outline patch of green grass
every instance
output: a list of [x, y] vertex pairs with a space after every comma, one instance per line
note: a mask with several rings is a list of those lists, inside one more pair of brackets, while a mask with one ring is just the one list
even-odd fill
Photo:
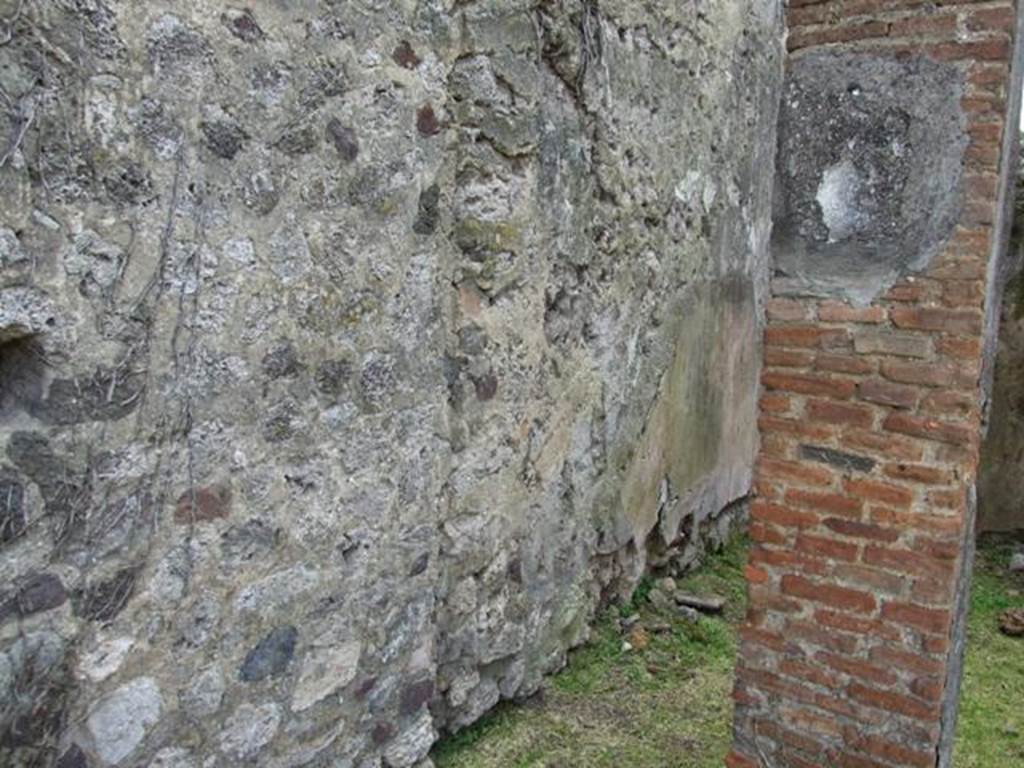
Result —
[[[645, 577], [628, 603], [609, 609], [595, 624], [590, 642], [572, 653], [566, 669], [551, 678], [542, 694], [519, 704], [502, 704], [476, 724], [444, 740], [431, 754], [438, 768], [622, 768], [711, 768], [720, 766], [731, 739], [731, 693], [736, 646], [735, 627], [744, 614], [746, 596], [743, 569], [746, 559], [746, 542], [738, 539], [711, 558], [704, 568], [679, 582], [680, 589], [696, 594], [724, 596], [729, 601], [723, 617], [704, 617], [692, 624], [673, 614], [659, 614], [646, 600], [655, 582]], [[617, 619], [639, 612], [644, 626], [668, 625], [664, 631], [650, 632], [648, 645], [642, 650], [625, 650]]]
[[964, 675], [954, 763], [958, 768], [990, 768], [994, 766], [1024, 765], [1024, 639], [1004, 636], [998, 629], [999, 615], [1008, 608], [1024, 607], [1024, 576], [1007, 572], [1007, 565], [1016, 545], [1014, 538], [1003, 536], [987, 536], [980, 541], [972, 591]]

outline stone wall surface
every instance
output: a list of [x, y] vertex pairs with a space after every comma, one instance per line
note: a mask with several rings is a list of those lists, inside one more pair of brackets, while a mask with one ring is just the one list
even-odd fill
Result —
[[743, 630], [736, 684], [735, 748], [726, 761], [730, 768], [946, 768], [951, 764], [973, 552], [977, 480], [1002, 294], [1010, 260], [1006, 258], [1016, 165], [1021, 85], [1020, 12], [1012, 2], [920, 4], [914, 0], [798, 0], [787, 8], [789, 58], [781, 108], [771, 298], [767, 307], [756, 498], [751, 507], [750, 610]]
[[411, 766], [422, 762], [440, 730], [466, 726], [502, 698], [527, 695], [582, 641], [599, 601], [632, 588], [649, 555], [693, 557], [706, 531], [720, 532], [751, 482], [776, 115], [781, 75], [781, 15], [774, 0], [638, 3], [621, 0], [310, 0], [228, 3], [211, 0], [6, 0], [0, 3], [0, 511], [0, 762], [5, 765], [120, 766]]

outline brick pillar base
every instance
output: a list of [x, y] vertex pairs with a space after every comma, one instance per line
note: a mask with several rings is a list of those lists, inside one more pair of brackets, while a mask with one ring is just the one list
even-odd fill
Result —
[[[920, 4], [911, 0], [794, 1], [788, 12], [790, 58], [780, 126], [779, 175], [783, 197], [772, 246], [776, 267], [765, 335], [760, 460], [751, 531], [754, 544], [748, 569], [751, 608], [742, 635], [736, 685], [735, 746], [726, 763], [733, 768], [873, 768], [949, 766], [972, 552], [974, 497], [988, 370], [1001, 289], [1020, 86], [1013, 55], [1018, 15], [1010, 2]], [[802, 111], [818, 107], [818, 130], [836, 144], [804, 188], [798, 168], [823, 140], [800, 125]], [[949, 113], [920, 105], [942, 92], [953, 102]], [[935, 130], [935, 146], [914, 156], [914, 143]], [[929, 163], [926, 178], [916, 177], [914, 163]]]

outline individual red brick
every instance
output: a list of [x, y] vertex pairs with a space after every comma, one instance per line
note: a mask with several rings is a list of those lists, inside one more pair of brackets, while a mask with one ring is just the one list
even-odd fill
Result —
[[825, 301], [818, 305], [818, 317], [822, 322], [843, 323], [860, 323], [875, 324], [884, 322], [887, 316], [884, 308], [879, 306], [872, 306], [860, 308], [851, 306], [845, 303], [833, 301]]
[[828, 528], [843, 536], [875, 541], [894, 542], [901, 536], [899, 531], [874, 524], [841, 518], [828, 518], [822, 523]]
[[879, 379], [870, 379], [858, 383], [857, 395], [860, 399], [876, 404], [908, 409], [915, 408], [921, 393], [917, 388]]
[[948, 280], [943, 283], [943, 303], [949, 307], [972, 308], [982, 308], [986, 296], [985, 287], [983, 281], [973, 280]]
[[779, 661], [779, 671], [784, 675], [827, 688], [838, 689], [842, 686], [843, 682], [841, 677], [825, 670], [819, 666], [802, 661], [787, 658]]
[[760, 566], [769, 566], [773, 568], [799, 572], [818, 576], [825, 575], [828, 570], [828, 564], [807, 555], [790, 550], [777, 550], [760, 547], [752, 550], [747, 558], [750, 563]]
[[997, 172], [1001, 155], [1001, 148], [996, 145], [971, 144], [965, 152], [965, 159], [967, 162], [967, 167], [977, 170]]
[[875, 610], [877, 606], [874, 596], [869, 593], [844, 587], [823, 583], [814, 582], [801, 576], [793, 574], [786, 574], [781, 577], [780, 588], [783, 594], [804, 599], [844, 611], [863, 613], [869, 613]]
[[1001, 7], [978, 9], [972, 9], [966, 19], [966, 28], [971, 31], [1004, 31], [1012, 34], [1015, 23], [1015, 11], [1013, 6], [1009, 4]]
[[1011, 54], [1011, 46], [1008, 38], [967, 42], [949, 41], [927, 45], [914, 45], [915, 52], [928, 55], [941, 61], [965, 60], [970, 61], [1008, 61]]
[[776, 433], [813, 441], [827, 441], [834, 436], [835, 431], [831, 426], [809, 423], [805, 420], [784, 419], [776, 417], [762, 416], [758, 420], [758, 425], [762, 434]]
[[817, 492], [798, 489], [790, 489], [786, 491], [785, 498], [786, 503], [793, 506], [849, 517], [859, 517], [863, 507], [862, 500], [838, 494]]
[[862, 565], [850, 564], [837, 564], [833, 570], [832, 576], [841, 582], [870, 590], [877, 593], [883, 593], [895, 597], [903, 595], [907, 582], [903, 576]]
[[920, 461], [923, 456], [923, 447], [917, 441], [895, 435], [864, 430], [848, 429], [843, 432], [843, 441], [845, 446], [857, 449], [895, 460]]
[[893, 547], [873, 546], [866, 546], [862, 555], [863, 560], [866, 564], [886, 568], [896, 572], [903, 573], [914, 576], [948, 577], [952, 571], [951, 563], [909, 549]]
[[917, 749], [887, 740], [880, 736], [859, 734], [854, 743], [859, 751], [874, 756], [887, 762], [908, 768], [934, 768], [936, 761], [935, 750]]
[[828, 738], [836, 738], [842, 734], [842, 724], [838, 722], [836, 718], [798, 704], [780, 703], [776, 710], [780, 718], [795, 728], [816, 733]]
[[780, 747], [776, 753], [777, 757], [781, 760], [785, 760], [785, 765], [789, 768], [820, 768], [820, 763], [811, 762], [806, 755], [821, 755], [825, 750], [825, 746], [817, 739], [780, 724], [774, 719], [760, 719], [755, 724], [755, 732], [773, 741]]
[[980, 405], [978, 395], [951, 391], [941, 391], [931, 393], [921, 401], [920, 408], [922, 412], [946, 416], [961, 417], [976, 416]]
[[941, 701], [944, 691], [944, 685], [941, 678], [932, 676], [924, 676], [915, 678], [911, 683], [910, 689], [913, 694], [928, 701]]
[[844, 328], [827, 328], [816, 325], [777, 325], [767, 327], [765, 331], [765, 346], [831, 349], [840, 348], [849, 345], [849, 331]]
[[1002, 140], [1002, 126], [997, 124], [973, 124], [968, 126], [968, 134], [972, 141], [987, 142], [997, 144]]
[[981, 312], [970, 310], [955, 310], [943, 308], [919, 307], [908, 307], [901, 306], [892, 308], [890, 316], [894, 324], [899, 328], [916, 330], [937, 331], [965, 335], [978, 335], [982, 332], [983, 318]]
[[935, 539], [921, 535], [914, 536], [914, 548], [918, 551], [940, 560], [954, 561], [959, 557], [962, 547], [960, 541], [951, 538]]
[[818, 515], [811, 512], [798, 510], [782, 505], [765, 502], [761, 500], [756, 500], [751, 504], [750, 511], [752, 520], [786, 528], [808, 528], [816, 526], [820, 519]]
[[742, 754], [734, 749], [727, 756], [725, 760], [725, 764], [727, 768], [759, 768], [759, 762], [753, 758]]
[[875, 364], [872, 360], [852, 355], [823, 353], [818, 354], [814, 362], [815, 369], [820, 371], [853, 374], [867, 374], [875, 371]]
[[845, 425], [863, 428], [868, 428], [873, 426], [875, 419], [875, 411], [869, 407], [863, 405], [833, 402], [822, 400], [808, 400], [806, 407], [806, 417], [812, 422], [837, 425]]
[[782, 414], [788, 412], [792, 405], [791, 399], [787, 394], [776, 392], [764, 393], [759, 400], [759, 407], [762, 412], [777, 414]]
[[741, 640], [763, 646], [771, 650], [782, 651], [786, 648], [787, 642], [781, 634], [774, 632], [758, 629], [744, 625], [739, 631], [739, 635]]
[[939, 340], [937, 350], [939, 354], [958, 359], [974, 360], [980, 358], [983, 350], [983, 341], [979, 338], [948, 337], [944, 337]]
[[[871, 21], [864, 23], [859, 23], [842, 26], [818, 28], [813, 31], [802, 29], [795, 30], [787, 39], [787, 50], [792, 51], [808, 47], [828, 44], [852, 42], [858, 40], [885, 37], [888, 30], [888, 24], [881, 21]], [[992, 51], [986, 58], [997, 58]]]
[[811, 366], [815, 359], [813, 353], [806, 350], [772, 347], [765, 347], [764, 352], [764, 366], [774, 367], [807, 368]]
[[901, 647], [883, 646], [873, 647], [869, 653], [869, 657], [873, 662], [909, 672], [930, 675], [939, 674], [945, 671], [944, 661], [927, 657], [921, 654], [909, 651]]
[[889, 301], [918, 303], [925, 301], [929, 293], [929, 284], [925, 282], [918, 282], [909, 277], [906, 281], [897, 283], [891, 287], [883, 297], [885, 299]]
[[966, 193], [970, 196], [973, 196], [985, 199], [994, 199], [998, 196], [999, 182], [999, 177], [995, 174], [966, 174], [963, 181]]
[[965, 491], [962, 489], [954, 490], [932, 490], [928, 492], [927, 500], [930, 505], [941, 508], [955, 510], [961, 513], [966, 507], [966, 502]]
[[996, 85], [1001, 86], [1005, 85], [1008, 80], [1008, 68], [1007, 64], [996, 64], [980, 62], [976, 62], [971, 65], [969, 72], [968, 81], [973, 85]]
[[956, 538], [963, 528], [962, 521], [956, 516], [935, 515], [918, 512], [899, 511], [886, 508], [872, 506], [869, 511], [869, 517], [872, 522], [896, 529], [912, 529], [926, 532], [932, 535], [949, 538]]
[[898, 383], [931, 387], [948, 386], [969, 386], [971, 382], [970, 376], [964, 372], [963, 368], [950, 365], [921, 362], [883, 361], [881, 365], [881, 372], [884, 377]]
[[828, 486], [833, 482], [834, 476], [832, 471], [822, 466], [813, 466], [799, 462], [764, 458], [759, 463], [760, 474], [770, 480], [795, 483], [799, 485], [814, 486]]
[[927, 632], [938, 634], [947, 631], [951, 617], [949, 610], [938, 610], [907, 603], [893, 602], [886, 602], [882, 604], [881, 614], [882, 618], [903, 625], [909, 626]]
[[831, 668], [848, 675], [870, 682], [888, 686], [896, 684], [898, 678], [889, 670], [876, 666], [864, 661], [826, 652], [819, 652], [813, 657]]
[[788, 537], [782, 532], [768, 525], [758, 522], [753, 522], [749, 527], [748, 532], [751, 539], [754, 543], [781, 545], [786, 545], [788, 542]]
[[[995, 222], [996, 214], [996, 200], [981, 200], [974, 198], [967, 201], [962, 210], [961, 217], [962, 222], [973, 225], [991, 225]], [[973, 277], [981, 277], [984, 271], [979, 264], [964, 263], [960, 269], [941, 270], [933, 270], [932, 274], [945, 277], [969, 279]]]
[[858, 545], [839, 541], [834, 539], [808, 534], [801, 534], [796, 538], [795, 551], [813, 556], [851, 562], [856, 561], [858, 554]]
[[798, 8], [794, 7], [790, 7], [786, 14], [787, 25], [790, 29], [801, 26], [806, 26], [818, 24], [829, 19], [836, 12], [826, 4], [821, 3]]
[[830, 650], [838, 653], [853, 654], [859, 650], [862, 640], [857, 636], [837, 631], [831, 628], [823, 628], [810, 622], [793, 619], [787, 619], [783, 628], [783, 634], [790, 640], [795, 640], [807, 642], [826, 650]]
[[953, 481], [952, 474], [946, 469], [917, 464], [905, 463], [890, 463], [883, 467], [883, 473], [889, 477], [899, 480], [936, 485], [945, 485]]
[[914, 495], [912, 491], [904, 487], [865, 478], [847, 478], [844, 482], [844, 487], [847, 493], [856, 497], [880, 502], [895, 508], [907, 508], [913, 503]]
[[856, 388], [856, 382], [848, 379], [832, 378], [822, 376], [806, 374], [786, 374], [770, 371], [762, 375], [762, 382], [767, 389], [785, 391], [800, 394], [830, 397], [838, 399], [848, 399], [853, 395]]
[[948, 607], [951, 599], [951, 591], [949, 583], [935, 579], [925, 579], [923, 580], [915, 580], [910, 593], [910, 599], [919, 604], [935, 605]]
[[811, 308], [807, 303], [798, 300], [785, 298], [772, 298], [766, 304], [766, 313], [769, 320], [786, 322], [807, 320], [812, 319]]
[[854, 337], [854, 349], [859, 354], [879, 354], [922, 359], [929, 358], [932, 354], [932, 340], [927, 334], [911, 333], [901, 333], [890, 330], [867, 329], [856, 333]]
[[975, 430], [966, 426], [930, 418], [918, 417], [903, 413], [893, 412], [883, 422], [883, 428], [889, 431], [926, 439], [954, 444], [969, 444], [977, 435]]
[[820, 625], [837, 629], [841, 631], [864, 635], [874, 638], [882, 638], [894, 641], [900, 640], [902, 636], [899, 630], [877, 619], [861, 617], [827, 610], [816, 610], [814, 616], [815, 621]]
[[895, 38], [899, 37], [948, 36], [956, 30], [957, 24], [957, 18], [955, 14], [938, 15], [913, 16], [893, 21], [890, 26], [889, 36]]
[[848, 695], [855, 700], [876, 708], [896, 714], [904, 715], [911, 718], [928, 721], [935, 719], [939, 716], [939, 706], [927, 704], [912, 697], [888, 691], [882, 691], [857, 683], [852, 683], [847, 690]]
[[745, 575], [748, 582], [752, 584], [764, 584], [769, 580], [769, 576], [767, 572], [752, 565], [748, 564], [745, 569]]
[[790, 438], [783, 435], [775, 434], [762, 434], [760, 441], [760, 455], [773, 458], [782, 459], [790, 459], [794, 458], [797, 444]]

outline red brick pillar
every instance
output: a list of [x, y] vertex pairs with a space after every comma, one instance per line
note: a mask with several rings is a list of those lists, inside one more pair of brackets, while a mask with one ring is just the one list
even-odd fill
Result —
[[[856, 273], [864, 289], [844, 297], [841, 277], [815, 279], [819, 263], [792, 244], [817, 236], [815, 249], [842, 248], [841, 258], [857, 259], [857, 238], [841, 243], [846, 231], [863, 223], [847, 207], [873, 204], [862, 179], [837, 192], [823, 180], [810, 194], [830, 235], [777, 223], [772, 249], [777, 268], [767, 312], [760, 424], [762, 441], [751, 531], [753, 543], [748, 573], [751, 607], [742, 635], [735, 692], [735, 748], [725, 762], [733, 768], [948, 766], [956, 717], [966, 593], [972, 560], [974, 496], [991, 346], [994, 340], [1010, 206], [1008, 187], [1015, 164], [1020, 67], [1013, 65], [1018, 13], [1010, 2], [924, 4], [916, 0], [794, 0], [788, 11], [789, 78], [802, 59], [846, 55], [864, 72], [883, 59], [887, 68], [911, 67], [913, 78], [933, 67], [959, 105], [950, 128], [955, 161], [941, 167], [957, 178], [950, 222], [924, 220], [933, 208], [920, 208], [921, 227], [907, 247], [877, 250], [877, 271], [867, 242], [868, 267]], [[889, 260], [934, 236], [936, 247], [890, 269]], [[801, 149], [787, 149], [780, 137], [779, 174]], [[794, 110], [809, 92], [807, 66], [803, 91], [786, 91]], [[839, 180], [859, 159], [844, 167], [836, 153], [831, 178]], [[862, 84], [849, 77], [848, 98], [859, 97]], [[836, 130], [829, 118], [820, 125], [823, 134]], [[891, 194], [910, 193], [909, 181]]]

